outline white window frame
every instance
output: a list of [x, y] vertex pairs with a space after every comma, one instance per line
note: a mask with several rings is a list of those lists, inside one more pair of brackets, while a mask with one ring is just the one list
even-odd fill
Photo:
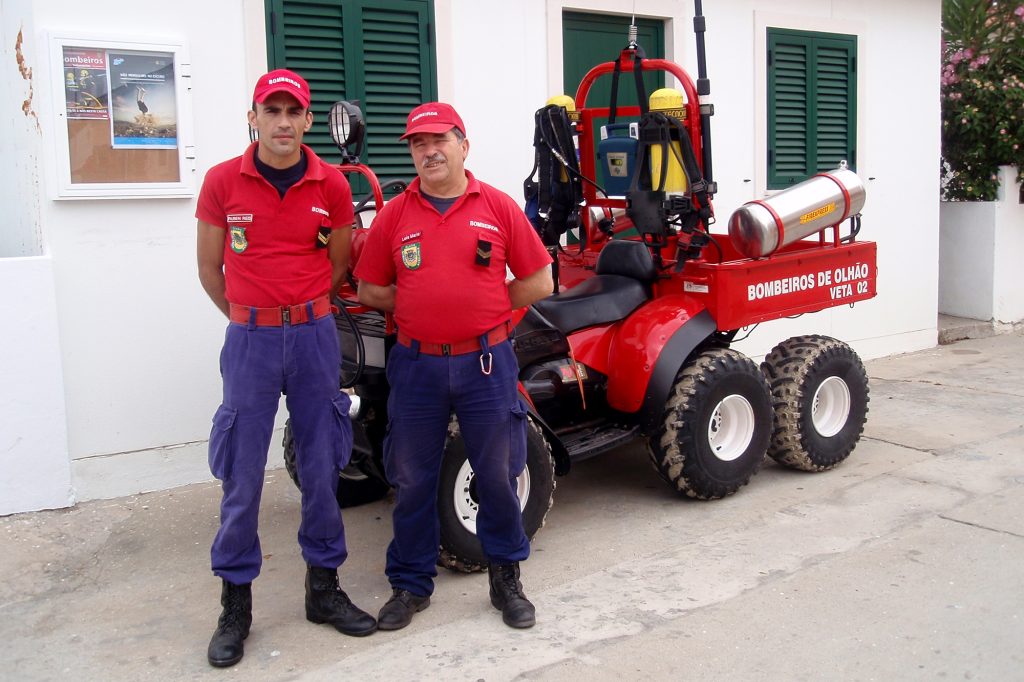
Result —
[[855, 84], [857, 91], [856, 131], [857, 166], [860, 172], [868, 167], [868, 153], [865, 141], [865, 115], [868, 92], [866, 85], [866, 44], [867, 24], [856, 20], [779, 14], [755, 11], [754, 30], [754, 113], [755, 129], [754, 162], [755, 195], [763, 197], [774, 195], [783, 189], [767, 189], [768, 179], [768, 117], [767, 112], [768, 92], [767, 43], [767, 28], [789, 29], [812, 32], [851, 35], [856, 36], [858, 65]]
[[[692, 30], [689, 36], [680, 28], [692, 27], [693, 7], [689, 2], [689, 16], [684, 11], [687, 4], [681, 0], [638, 0], [628, 3], [617, 0], [546, 0], [547, 42], [547, 90], [552, 94], [561, 92], [563, 88], [563, 11], [630, 16], [634, 11], [637, 17], [666, 21], [665, 42], [665, 59], [680, 62], [683, 55], [688, 55], [693, 49], [686, 47], [684, 38], [689, 37], [692, 44]], [[610, 52], [609, 62], [618, 55]], [[573, 92], [563, 93], [574, 97], [575, 90], [573, 85]], [[624, 34], [621, 39], [624, 46], [627, 38]]]
[[[192, 198], [195, 194], [195, 153], [191, 104], [191, 67], [186, 41], [170, 39], [122, 39], [70, 31], [51, 31], [47, 35], [49, 50], [50, 100], [50, 130], [54, 131], [49, 175], [50, 197], [55, 200], [85, 199]], [[177, 148], [179, 180], [175, 182], [130, 182], [90, 183], [72, 182], [65, 93], [63, 53], [65, 47], [130, 52], [159, 52], [173, 54], [177, 127]]]

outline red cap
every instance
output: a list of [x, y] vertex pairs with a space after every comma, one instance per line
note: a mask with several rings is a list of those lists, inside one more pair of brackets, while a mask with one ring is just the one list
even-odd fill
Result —
[[261, 76], [256, 84], [253, 95], [253, 102], [262, 103], [272, 94], [276, 92], [285, 92], [291, 95], [303, 105], [303, 107], [308, 108], [311, 96], [309, 86], [305, 79], [294, 72], [286, 69], [277, 69]]
[[407, 120], [406, 132], [398, 139], [403, 140], [417, 133], [446, 133], [454, 127], [459, 129], [465, 137], [465, 126], [460, 116], [451, 105], [439, 102], [430, 102], [418, 106], [409, 113]]

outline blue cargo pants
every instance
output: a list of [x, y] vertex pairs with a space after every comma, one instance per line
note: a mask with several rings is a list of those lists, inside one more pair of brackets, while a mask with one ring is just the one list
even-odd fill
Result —
[[[339, 390], [339, 347], [334, 318], [330, 315], [298, 325], [256, 326], [254, 313], [249, 324], [229, 323], [220, 359], [224, 401], [214, 414], [208, 459], [212, 474], [222, 482], [221, 523], [210, 550], [213, 573], [234, 584], [250, 583], [260, 572], [262, 557], [257, 525], [266, 462], [280, 395], [284, 392], [296, 448], [296, 464], [301, 490], [301, 520], [297, 536], [304, 560], [312, 566], [336, 568], [347, 558], [344, 530], [336, 495], [339, 471], [349, 462], [352, 446], [352, 430], [348, 415], [350, 398]], [[306, 308], [311, 320], [313, 315], [311, 304]]]
[[479, 504], [476, 526], [479, 540], [488, 559], [497, 562], [523, 561], [531, 549], [523, 528], [521, 511], [516, 493], [516, 479], [526, 464], [526, 412], [518, 399], [517, 386], [518, 365], [510, 342], [505, 341], [488, 349], [484, 338], [483, 354], [492, 353], [491, 374], [482, 372], [481, 351], [449, 356], [420, 354], [416, 341], [409, 347], [396, 343], [388, 355], [386, 371], [390, 386], [388, 432], [384, 444], [385, 472], [396, 493], [393, 517], [394, 538], [387, 549], [386, 573], [393, 588], [404, 589], [421, 596], [432, 595], [440, 539], [437, 504], [440, 470], [451, 412], [456, 414], [470, 464], [474, 471]]

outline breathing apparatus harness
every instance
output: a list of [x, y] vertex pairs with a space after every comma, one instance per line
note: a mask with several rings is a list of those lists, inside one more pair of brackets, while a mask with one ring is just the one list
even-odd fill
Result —
[[[662, 112], [644, 111], [641, 116], [638, 128], [639, 140], [636, 166], [627, 200], [627, 213], [644, 240], [651, 246], [659, 247], [665, 245], [666, 225], [673, 225], [688, 238], [678, 242], [676, 270], [680, 270], [686, 260], [698, 258], [702, 250], [710, 241], [705, 228], [714, 221], [709, 196], [709, 186], [703, 177], [688, 132], [679, 120]], [[686, 194], [667, 194], [665, 190], [670, 157], [675, 157], [687, 178]], [[660, 149], [660, 173], [657, 179], [653, 177], [650, 160], [654, 148]]]
[[[535, 152], [535, 165], [524, 182], [524, 192], [526, 200], [526, 212], [546, 247], [559, 247], [561, 235], [580, 226], [580, 212], [583, 201], [582, 177], [573, 140], [573, 127], [565, 107], [555, 104], [550, 104], [536, 111], [534, 144]], [[586, 237], [581, 230], [581, 248]]]

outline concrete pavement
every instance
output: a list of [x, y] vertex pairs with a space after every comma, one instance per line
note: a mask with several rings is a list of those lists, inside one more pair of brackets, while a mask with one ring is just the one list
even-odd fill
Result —
[[[282, 470], [268, 474], [261, 523], [265, 570], [254, 586], [254, 624], [240, 665], [216, 671], [205, 663], [205, 648], [218, 614], [219, 583], [208, 571], [208, 546], [217, 525], [218, 488], [214, 483], [0, 519], [0, 678], [15, 680], [243, 679], [248, 680], [571, 680], [676, 679], [691, 680], [1024, 680], [1024, 335], [1016, 332], [868, 362], [872, 396], [865, 436], [849, 460], [833, 471], [807, 475], [768, 463], [749, 485], [728, 499], [709, 503], [685, 501], [668, 490], [648, 464], [643, 447], [631, 446], [579, 464], [560, 480], [547, 524], [533, 540], [534, 555], [524, 566], [525, 590], [538, 606], [538, 626], [528, 631], [510, 631], [489, 604], [485, 576], [441, 573], [432, 605], [405, 630], [355, 640], [304, 620], [302, 602], [303, 566], [295, 540], [300, 498]], [[390, 533], [389, 500], [345, 511], [351, 556], [341, 571], [342, 584], [358, 605], [374, 613], [390, 594], [382, 564]]]

